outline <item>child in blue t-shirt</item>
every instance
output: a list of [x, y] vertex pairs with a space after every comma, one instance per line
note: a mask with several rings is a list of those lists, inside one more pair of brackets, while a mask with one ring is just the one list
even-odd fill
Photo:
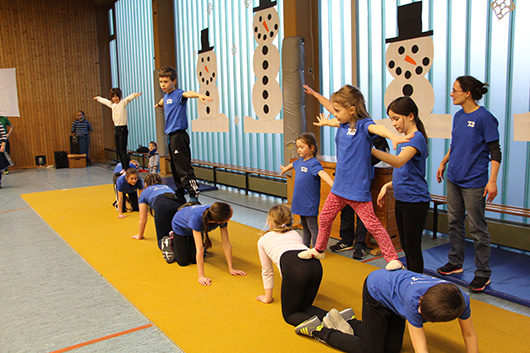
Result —
[[[211, 205], [184, 205], [174, 216], [172, 222], [172, 232], [170, 237], [165, 237], [162, 239], [162, 253], [167, 262], [172, 258], [181, 266], [186, 266], [190, 263], [197, 264], [198, 272], [198, 280], [201, 285], [207, 286], [211, 285], [211, 279], [205, 276], [204, 267], [204, 261], [205, 249], [211, 248], [212, 244], [209, 236], [209, 232], [219, 227], [222, 241], [222, 245], [228, 268], [230, 274], [236, 276], [246, 276], [245, 272], [233, 268], [232, 255], [232, 248], [229, 240], [228, 227], [228, 222], [231, 218], [233, 213], [232, 208], [228, 204], [221, 202], [216, 202]], [[170, 238], [172, 242], [168, 242], [167, 238]], [[165, 246], [169, 243], [172, 246]]]
[[383, 185], [377, 199], [378, 205], [382, 207], [386, 193], [392, 188], [395, 201], [395, 216], [401, 243], [405, 253], [407, 269], [419, 273], [423, 273], [423, 260], [421, 244], [422, 236], [430, 201], [430, 195], [427, 182], [425, 178], [426, 172], [426, 159], [428, 155], [428, 139], [423, 124], [418, 115], [418, 108], [412, 98], [406, 96], [395, 99], [387, 108], [387, 113], [396, 131], [405, 135], [414, 134], [410, 141], [399, 145], [399, 155], [392, 155], [372, 148], [372, 155], [394, 167], [393, 174], [393, 180]]
[[301, 158], [286, 166], [280, 165], [282, 175], [293, 168], [295, 171], [295, 181], [291, 208], [291, 212], [300, 216], [303, 228], [303, 243], [308, 247], [314, 247], [318, 232], [318, 225], [317, 218], [319, 210], [321, 179], [331, 186], [333, 186], [333, 180], [324, 170], [321, 164], [315, 157], [318, 153], [318, 147], [316, 137], [311, 133], [304, 133], [296, 139], [297, 152]]
[[330, 126], [338, 128], [335, 140], [337, 148], [337, 159], [334, 183], [319, 216], [319, 231], [315, 247], [299, 254], [300, 258], [324, 257], [323, 253], [327, 246], [333, 221], [337, 215], [346, 204], [350, 205], [377, 242], [387, 263], [386, 269], [391, 270], [398, 269], [402, 267], [394, 247], [386, 230], [376, 216], [373, 207], [370, 189], [372, 174], [372, 168], [370, 163], [374, 134], [391, 139], [395, 149], [397, 144], [409, 141], [411, 136], [401, 137], [391, 132], [382, 125], [376, 125], [369, 115], [366, 109], [363, 96], [359, 89], [350, 85], [345, 85], [338, 91], [333, 93], [330, 101], [311, 90], [320, 103], [334, 115], [333, 119], [326, 118], [322, 113], [314, 125], [319, 126]]
[[186, 110], [187, 98], [197, 98], [203, 103], [210, 102], [214, 99], [205, 95], [191, 91], [185, 91], [176, 88], [176, 70], [168, 65], [159, 69], [159, 83], [161, 88], [165, 93], [164, 97], [154, 107], [164, 107], [165, 121], [165, 132], [168, 137], [168, 148], [170, 159], [172, 174], [177, 188], [176, 193], [177, 197], [183, 197], [186, 189], [190, 198], [189, 202], [197, 202], [199, 193], [198, 187], [191, 162], [190, 138], [186, 131], [188, 127], [188, 120]]
[[[118, 176], [125, 174], [127, 168], [124, 169], [120, 161], [115, 167], [113, 172], [114, 174], [118, 174]], [[129, 168], [132, 168], [139, 169], [140, 166], [138, 161], [136, 160], [131, 160], [129, 163]]]
[[139, 177], [136, 168], [129, 168], [124, 175], [120, 176], [116, 181], [116, 206], [119, 213], [118, 219], [122, 219], [126, 217], [123, 213], [126, 208], [126, 199], [123, 194], [127, 194], [127, 199], [130, 203], [133, 211], [139, 211], [138, 199], [138, 195], [137, 190], [141, 193], [144, 188], [143, 181]]
[[172, 220], [179, 207], [187, 201], [183, 198], [179, 199], [176, 198], [173, 190], [168, 186], [163, 184], [160, 175], [153, 173], [148, 173], [144, 179], [145, 188], [142, 192], [139, 199], [139, 233], [131, 237], [138, 240], [144, 239], [145, 228], [148, 220], [148, 212], [149, 208], [153, 211], [152, 214], [154, 218], [158, 247], [162, 250], [162, 239], [168, 236], [172, 230]]
[[390, 271], [380, 269], [369, 274], [364, 283], [363, 293], [362, 322], [354, 317], [346, 320], [355, 333], [349, 334], [323, 325], [320, 318], [315, 316], [298, 325], [295, 332], [313, 337], [343, 351], [350, 352], [368, 352], [372, 353], [397, 352], [401, 351], [404, 333], [406, 324], [415, 352], [428, 352], [427, 342], [423, 326], [424, 322], [446, 322], [458, 319], [467, 352], [478, 352], [478, 338], [471, 319], [470, 298], [455, 285], [446, 281], [406, 270]]

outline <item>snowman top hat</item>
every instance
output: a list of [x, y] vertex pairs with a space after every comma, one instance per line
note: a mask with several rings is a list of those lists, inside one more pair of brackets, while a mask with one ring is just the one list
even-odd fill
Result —
[[434, 32], [431, 30], [426, 32], [422, 32], [422, 21], [421, 17], [422, 13], [422, 2], [420, 1], [401, 6], [398, 6], [398, 37], [386, 39], [386, 43], [389, 43], [427, 36], [431, 36]]
[[259, 6], [254, 8], [253, 11], [254, 12], [255, 12], [266, 9], [272, 7], [276, 6], [277, 2], [278, 1], [264, 0], [260, 0], [259, 5]]
[[201, 50], [198, 51], [198, 54], [213, 50], [214, 48], [212, 45], [210, 48], [209, 39], [209, 30], [210, 29], [206, 28], [202, 30], [201, 31]]

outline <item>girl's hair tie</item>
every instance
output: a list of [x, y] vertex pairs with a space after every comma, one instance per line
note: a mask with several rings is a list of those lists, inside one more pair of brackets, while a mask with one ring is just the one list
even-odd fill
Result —
[[281, 227], [282, 228], [286, 227], [286, 224], [282, 224]]

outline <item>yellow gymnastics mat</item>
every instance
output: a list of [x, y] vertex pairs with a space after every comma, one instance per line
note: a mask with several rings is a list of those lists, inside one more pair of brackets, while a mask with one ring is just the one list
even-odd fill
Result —
[[[182, 267], [164, 261], [157, 246], [153, 219], [149, 216], [145, 240], [139, 241], [130, 238], [138, 229], [138, 213], [129, 213], [125, 219], [118, 221], [116, 212], [111, 206], [114, 196], [111, 185], [26, 194], [21, 195], [41, 217], [92, 266], [185, 352], [332, 352], [336, 350], [312, 339], [296, 335], [293, 327], [283, 321], [280, 304], [280, 276], [276, 273], [274, 294], [275, 302], [266, 305], [256, 301], [256, 296], [263, 293], [260, 265], [257, 250], [258, 230], [232, 221], [228, 227], [233, 250], [234, 267], [248, 272], [247, 277], [233, 277], [228, 274], [218, 230], [211, 233], [213, 245], [206, 258], [205, 272], [212, 280], [212, 287], [203, 287], [198, 283], [196, 265]], [[480, 352], [521, 352], [528, 349], [528, 330], [530, 318], [472, 299], [472, 317], [479, 336]], [[360, 317], [362, 304], [362, 286], [364, 279], [375, 267], [328, 252], [323, 262], [324, 276], [315, 304], [324, 309], [352, 307]], [[425, 326], [430, 352], [461, 352], [465, 350], [457, 321], [448, 323], [429, 323]], [[412, 344], [406, 332], [402, 352], [413, 352]]]

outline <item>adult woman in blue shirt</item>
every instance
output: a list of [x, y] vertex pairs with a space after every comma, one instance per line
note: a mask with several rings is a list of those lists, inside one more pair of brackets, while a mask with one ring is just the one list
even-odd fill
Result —
[[[450, 149], [442, 160], [437, 172], [437, 181], [441, 183], [447, 163], [449, 163], [447, 174], [447, 191], [449, 234], [451, 245], [449, 252], [449, 260], [447, 264], [437, 269], [438, 273], [445, 275], [463, 272], [463, 265], [465, 250], [465, 226], [466, 210], [469, 221], [470, 233], [474, 240], [476, 272], [475, 277], [468, 288], [475, 291], [482, 291], [490, 282], [491, 270], [489, 265], [490, 251], [490, 237], [485, 219], [485, 201], [491, 202], [497, 196], [497, 187], [496, 183], [501, 161], [501, 153], [499, 143], [498, 120], [487, 110], [477, 103], [487, 91], [487, 84], [483, 83], [471, 76], [461, 76], [456, 79], [451, 95], [454, 104], [463, 107], [454, 116]], [[488, 168], [491, 159], [491, 170], [488, 177]]]

